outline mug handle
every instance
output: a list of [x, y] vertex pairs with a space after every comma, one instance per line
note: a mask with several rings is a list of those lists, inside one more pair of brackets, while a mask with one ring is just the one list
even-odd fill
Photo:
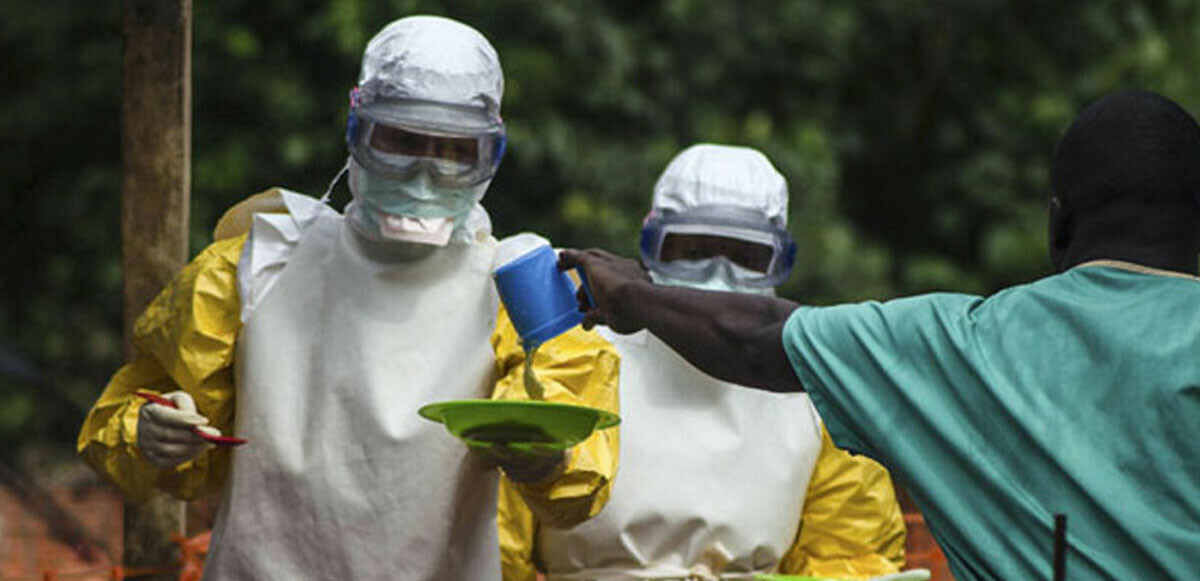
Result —
[[589, 283], [586, 275], [581, 266], [575, 266], [570, 269], [575, 271], [579, 279], [579, 286], [583, 291], [589, 307], [594, 308], [596, 307], [596, 303], [590, 289]]

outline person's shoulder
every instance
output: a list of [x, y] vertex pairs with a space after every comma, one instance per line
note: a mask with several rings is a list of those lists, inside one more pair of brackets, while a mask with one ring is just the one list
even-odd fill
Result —
[[977, 295], [952, 292], [933, 292], [885, 300], [869, 300], [853, 303], [846, 303], [829, 306], [802, 306], [794, 311], [793, 316], [882, 317], [886, 318], [934, 312], [959, 312], [966, 313], [988, 299]]
[[300, 231], [319, 218], [341, 216], [338, 212], [317, 198], [279, 187], [274, 187], [254, 194], [236, 204], [224, 213], [214, 229], [213, 238], [217, 241], [251, 233], [257, 219], [266, 218], [270, 221], [282, 221]]
[[1093, 283], [1121, 289], [1136, 288], [1147, 288], [1153, 286], [1161, 286], [1196, 291], [1200, 291], [1200, 277], [1187, 273], [1161, 269], [1123, 261], [1109, 260], [1099, 260], [1074, 267], [1062, 273], [1061, 278], [1071, 280], [1085, 280]]
[[200, 263], [211, 266], [218, 265], [223, 268], [229, 266], [236, 268], [248, 236], [246, 233], [215, 240], [206, 247], [193, 259], [192, 263]]
[[1052, 273], [1028, 282], [1017, 284], [998, 290], [979, 303], [974, 310], [998, 308], [1016, 303], [1021, 303], [1046, 297], [1053, 297], [1071, 293], [1079, 287], [1077, 268], [1063, 272]]
[[785, 324], [784, 334], [794, 341], [847, 342], [854, 344], [906, 341], [919, 337], [930, 338], [934, 336], [957, 337], [969, 332], [974, 323], [974, 312], [989, 299], [980, 296], [962, 293], [938, 292], [880, 301], [874, 300], [823, 307], [800, 307], [793, 312]]
[[281, 188], [272, 188], [249, 197], [229, 209], [218, 223], [214, 231], [214, 247], [228, 240], [239, 240], [237, 255], [231, 259], [236, 268], [238, 293], [242, 301], [242, 321], [248, 320], [249, 315], [282, 271], [306, 231], [315, 224], [323, 221], [340, 220], [342, 215], [317, 198]]
[[904, 309], [969, 309], [992, 298], [969, 293], [960, 292], [938, 291], [893, 299], [883, 303], [886, 307], [899, 310]]

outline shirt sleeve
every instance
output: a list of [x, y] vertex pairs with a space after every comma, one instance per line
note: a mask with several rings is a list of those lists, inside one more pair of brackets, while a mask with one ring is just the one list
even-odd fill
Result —
[[87, 416], [77, 440], [77, 450], [86, 462], [122, 489], [134, 501], [147, 499], [157, 487], [185, 500], [220, 487], [229, 472], [229, 449], [217, 448], [170, 469], [156, 469], [141, 457], [136, 447], [138, 414], [143, 401], [133, 394], [139, 389], [158, 393], [181, 390], [193, 396], [199, 413], [224, 434], [231, 434], [234, 411], [234, 382], [232, 368], [237, 334], [241, 328], [236, 278], [238, 261], [246, 236], [242, 235], [212, 243], [162, 290], [135, 323], [134, 340], [138, 355], [115, 374]]
[[538, 529], [537, 521], [512, 483], [506, 479], [500, 481], [497, 521], [501, 560], [502, 577], [504, 581], [535, 581], [537, 577], [537, 567], [534, 560], [534, 550]]
[[802, 307], [794, 311], [783, 328], [783, 342], [789, 360], [821, 416], [834, 442], [843, 449], [866, 455], [895, 470], [895, 458], [914, 459], [932, 451], [913, 449], [914, 441], [906, 435], [915, 429], [926, 433], [930, 427], [912, 425], [946, 406], [948, 399], [970, 395], [955, 393], [956, 380], [971, 372], [965, 348], [970, 339], [970, 309], [982, 299], [967, 295], [940, 293], [895, 300], [885, 303], [871, 302], [822, 308]]
[[[524, 484], [512, 483], [541, 525], [557, 528], [569, 528], [597, 514], [608, 500], [617, 465], [618, 445], [618, 427], [596, 431], [585, 441], [567, 451], [566, 467], [558, 476], [542, 483]], [[619, 356], [614, 347], [597, 333], [577, 326], [542, 345], [535, 351], [532, 367], [545, 389], [544, 400], [590, 407], [618, 413]], [[524, 354], [515, 329], [502, 307], [492, 339], [499, 379], [494, 388], [492, 399], [529, 400], [524, 387]]]
[[855, 456], [835, 447], [827, 431], [822, 428], [822, 449], [809, 484], [800, 526], [796, 541], [782, 560], [779, 573], [845, 579], [865, 579], [899, 572], [903, 565], [906, 537], [903, 516], [887, 471], [877, 463], [864, 456]]

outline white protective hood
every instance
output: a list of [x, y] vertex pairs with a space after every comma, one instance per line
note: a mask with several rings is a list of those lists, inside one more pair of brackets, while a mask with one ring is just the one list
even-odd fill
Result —
[[[370, 106], [380, 101], [401, 100], [437, 103], [484, 110], [490, 121], [500, 121], [500, 107], [504, 86], [503, 73], [496, 51], [483, 35], [467, 25], [445, 18], [433, 16], [412, 16], [393, 21], [370, 40], [364, 52], [358, 86], [362, 106]], [[437, 114], [422, 110], [421, 115]]]
[[679, 153], [668, 165], [655, 185], [652, 206], [652, 213], [681, 212], [704, 206], [732, 206], [761, 211], [775, 226], [787, 227], [788, 189], [786, 180], [762, 153], [747, 147], [707, 144], [697, 144]]

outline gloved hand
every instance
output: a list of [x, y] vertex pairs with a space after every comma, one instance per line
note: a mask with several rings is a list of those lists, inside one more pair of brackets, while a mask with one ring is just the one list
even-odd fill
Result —
[[177, 409], [154, 403], [145, 403], [139, 411], [137, 430], [137, 446], [140, 453], [148, 462], [159, 468], [170, 468], [189, 460], [214, 447], [192, 431], [197, 429], [219, 437], [220, 431], [207, 425], [209, 420], [197, 413], [194, 401], [190, 395], [182, 391], [175, 391], [162, 395], [176, 405]]
[[927, 569], [912, 569], [898, 573], [871, 578], [869, 581], [928, 581], [931, 577], [931, 572]]
[[516, 450], [502, 444], [495, 444], [488, 448], [485, 453], [493, 464], [498, 465], [510, 480], [517, 483], [526, 484], [542, 482], [558, 474], [565, 464], [565, 451], [524, 451]]

